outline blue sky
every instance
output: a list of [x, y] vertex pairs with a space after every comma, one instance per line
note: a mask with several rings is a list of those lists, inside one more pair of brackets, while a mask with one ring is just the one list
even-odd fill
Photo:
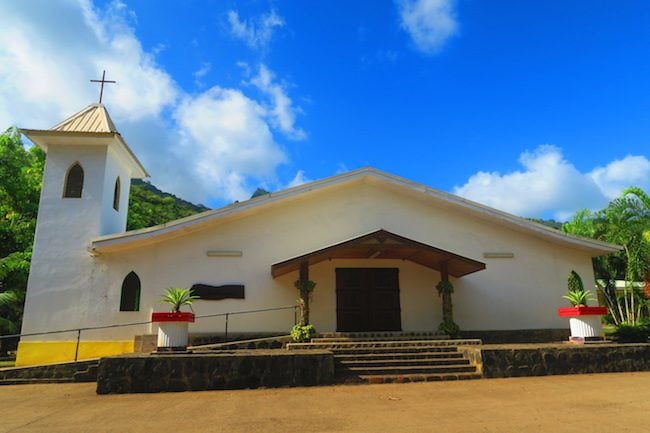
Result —
[[105, 103], [125, 138], [152, 174], [151, 182], [182, 197], [215, 207], [248, 197], [259, 185], [271, 191], [365, 166], [371, 166], [523, 216], [566, 218], [579, 207], [598, 209], [629, 184], [650, 190], [650, 25], [650, 4], [644, 1], [480, 1], [476, 0], [318, 1], [42, 1], [0, 3], [4, 23], [0, 31], [0, 123], [47, 128], [97, 99], [97, 89], [87, 81], [100, 76], [102, 70], [119, 83], [106, 89]]

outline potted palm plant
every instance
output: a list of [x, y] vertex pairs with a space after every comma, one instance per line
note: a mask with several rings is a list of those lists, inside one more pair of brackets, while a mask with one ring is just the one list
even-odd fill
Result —
[[561, 317], [569, 317], [571, 333], [569, 340], [572, 342], [583, 343], [586, 341], [596, 341], [601, 339], [600, 335], [602, 330], [601, 317], [608, 313], [607, 307], [591, 307], [587, 306], [587, 302], [594, 299], [589, 290], [585, 290], [583, 283], [580, 277], [576, 272], [572, 270], [568, 278], [568, 293], [563, 297], [569, 301], [572, 306], [568, 307], [558, 308], [558, 315]]
[[171, 308], [171, 312], [156, 312], [152, 313], [152, 322], [158, 323], [157, 352], [173, 352], [186, 351], [188, 343], [188, 324], [195, 322], [195, 314], [192, 312], [182, 312], [180, 308], [186, 305], [191, 308], [192, 301], [199, 298], [192, 294], [192, 290], [187, 288], [177, 288], [173, 287], [165, 290], [160, 302], [168, 304]]

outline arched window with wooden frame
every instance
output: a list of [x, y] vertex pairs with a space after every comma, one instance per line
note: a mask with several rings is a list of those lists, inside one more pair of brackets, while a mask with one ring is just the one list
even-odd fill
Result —
[[65, 180], [64, 191], [63, 198], [81, 198], [82, 194], [84, 179], [84, 170], [78, 162], [75, 162], [68, 170]]
[[116, 178], [114, 190], [113, 207], [116, 211], [119, 211], [120, 191], [120, 180], [119, 176]]
[[139, 277], [133, 270], [124, 279], [121, 290], [120, 311], [139, 311], [141, 284]]

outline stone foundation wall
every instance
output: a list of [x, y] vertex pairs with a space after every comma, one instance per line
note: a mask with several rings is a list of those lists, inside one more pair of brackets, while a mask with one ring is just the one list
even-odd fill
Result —
[[[225, 343], [225, 338], [224, 334], [189, 334], [189, 346], [196, 346], [216, 344], [223, 344], [218, 348], [227, 350], [242, 349], [273, 349], [283, 347], [285, 343], [290, 342], [290, 336], [265, 333], [237, 333], [228, 335], [229, 343]], [[157, 338], [157, 334], [148, 334], [146, 335], [137, 335], [134, 339], [134, 352], [139, 353], [150, 353], [156, 350]]]
[[543, 343], [567, 341], [570, 334], [570, 329], [535, 329], [513, 330], [468, 331], [461, 331], [461, 338], [474, 339], [481, 339], [484, 344], [498, 344], [521, 343]]
[[273, 387], [325, 385], [334, 383], [334, 362], [332, 352], [320, 351], [251, 350], [230, 352], [162, 355], [130, 355], [102, 358], [99, 365], [97, 384], [97, 394], [166, 392]]
[[567, 343], [554, 345], [537, 345], [533, 347], [526, 347], [526, 345], [506, 347], [492, 346], [483, 346], [482, 350], [483, 372], [484, 377], [491, 378], [554, 375], [592, 373], [642, 371], [650, 371], [650, 344], [594, 344], [576, 345]]
[[228, 343], [220, 343], [210, 346], [210, 350], [244, 350], [267, 349], [278, 349], [286, 347], [286, 344], [291, 342], [291, 336], [287, 335], [288, 336], [272, 337], [248, 340], [236, 341]]
[[84, 361], [54, 364], [35, 366], [19, 367], [0, 369], [0, 380], [19, 379], [72, 379], [73, 375], [78, 372], [87, 370], [91, 366], [97, 364], [98, 360], [92, 360], [90, 361]]
[[244, 340], [265, 339], [274, 337], [278, 337], [278, 338], [286, 336], [287, 334], [283, 334], [263, 332], [252, 332], [244, 333], [238, 332], [240, 333], [229, 333], [226, 341], [226, 337], [223, 333], [199, 334], [190, 333], [189, 338], [189, 342], [190, 346], [195, 346], [231, 342], [235, 342]]

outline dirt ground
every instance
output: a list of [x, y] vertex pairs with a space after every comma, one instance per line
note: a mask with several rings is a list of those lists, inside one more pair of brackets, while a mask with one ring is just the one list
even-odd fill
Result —
[[250, 433], [265, 432], [397, 432], [494, 433], [650, 432], [650, 372], [507, 379], [491, 379], [451, 382], [299, 388], [97, 396], [94, 384], [0, 386], [0, 432], [149, 432], [153, 431]]

